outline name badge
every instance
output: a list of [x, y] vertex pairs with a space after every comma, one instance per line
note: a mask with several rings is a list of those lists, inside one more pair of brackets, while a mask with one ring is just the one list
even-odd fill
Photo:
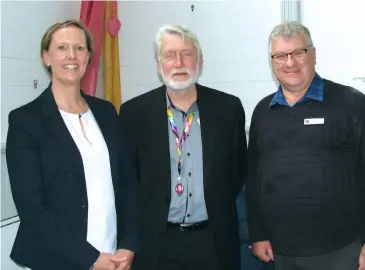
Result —
[[313, 125], [324, 124], [324, 118], [310, 118], [308, 119], [304, 119], [304, 125]]

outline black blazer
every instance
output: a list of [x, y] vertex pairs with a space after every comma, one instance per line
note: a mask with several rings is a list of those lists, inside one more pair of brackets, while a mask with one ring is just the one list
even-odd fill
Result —
[[[245, 114], [241, 102], [237, 97], [199, 85], [197, 85], [197, 102], [199, 110], [202, 140], [205, 200], [210, 224], [214, 234], [218, 259], [223, 269], [236, 270], [240, 269], [239, 241], [236, 199], [242, 188], [246, 172], [246, 153], [247, 149], [245, 131]], [[121, 123], [129, 141], [131, 159], [135, 161], [139, 182], [141, 209], [141, 252], [137, 269], [150, 270], [156, 270], [156, 259], [158, 255], [161, 238], [166, 230], [171, 194], [171, 182], [170, 161], [166, 96], [166, 87], [162, 86], [122, 104], [120, 113]]]
[[[14, 200], [20, 219], [20, 225], [10, 257], [16, 262], [35, 270], [88, 270], [98, 258], [99, 252], [86, 241], [87, 231], [88, 204], [85, 177], [81, 155], [60, 114], [53, 96], [50, 85], [40, 96], [31, 102], [9, 113], [9, 127], [6, 145], [6, 155], [11, 187]], [[124, 155], [125, 140], [119, 127], [118, 116], [112, 104], [108, 102], [82, 93], [95, 117], [106, 142], [109, 152], [113, 185], [114, 189], [118, 224], [118, 248], [125, 248], [135, 251], [137, 247], [136, 204], [133, 183], [133, 173], [129, 169], [128, 160]]]

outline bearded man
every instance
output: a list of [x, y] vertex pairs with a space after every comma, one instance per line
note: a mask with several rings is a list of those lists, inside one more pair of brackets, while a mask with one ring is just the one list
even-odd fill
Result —
[[203, 64], [202, 50], [195, 34], [185, 27], [177, 25], [168, 25], [160, 28], [157, 33], [155, 43], [155, 54], [158, 72], [163, 82], [161, 86], [126, 102], [121, 106], [120, 115], [121, 125], [129, 140], [129, 154], [134, 163], [137, 176], [140, 202], [141, 252], [137, 254], [134, 269], [151, 270], [240, 270], [240, 252], [236, 203], [236, 198], [242, 189], [247, 169], [246, 155], [247, 147], [245, 132], [245, 113], [239, 98], [226, 93], [197, 84], [197, 80], [201, 72]]

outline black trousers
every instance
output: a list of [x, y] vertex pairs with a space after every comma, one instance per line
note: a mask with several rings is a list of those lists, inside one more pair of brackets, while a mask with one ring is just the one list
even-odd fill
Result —
[[203, 230], [186, 232], [182, 232], [175, 228], [169, 228], [164, 236], [162, 240], [162, 247], [158, 261], [158, 270], [223, 270], [224, 267], [220, 268], [218, 264], [214, 242], [213, 237], [208, 227]]
[[274, 255], [275, 270], [358, 270], [358, 262], [360, 253], [362, 246], [361, 239], [340, 249], [327, 253], [321, 255], [302, 257], [285, 256], [277, 254]]

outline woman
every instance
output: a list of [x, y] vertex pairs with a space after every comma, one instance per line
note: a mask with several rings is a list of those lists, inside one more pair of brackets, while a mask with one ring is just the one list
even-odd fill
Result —
[[18, 263], [33, 270], [73, 270], [130, 269], [137, 243], [134, 174], [130, 169], [124, 156], [124, 141], [118, 122], [117, 113], [111, 103], [84, 94], [80, 89], [80, 82], [93, 55], [93, 46], [90, 34], [84, 25], [74, 20], [60, 21], [49, 28], [44, 35], [41, 42], [41, 55], [43, 63], [51, 75], [52, 81], [40, 96], [31, 102], [9, 113], [9, 126], [6, 149], [7, 162], [14, 201], [20, 218], [20, 225], [11, 255], [12, 259]]

